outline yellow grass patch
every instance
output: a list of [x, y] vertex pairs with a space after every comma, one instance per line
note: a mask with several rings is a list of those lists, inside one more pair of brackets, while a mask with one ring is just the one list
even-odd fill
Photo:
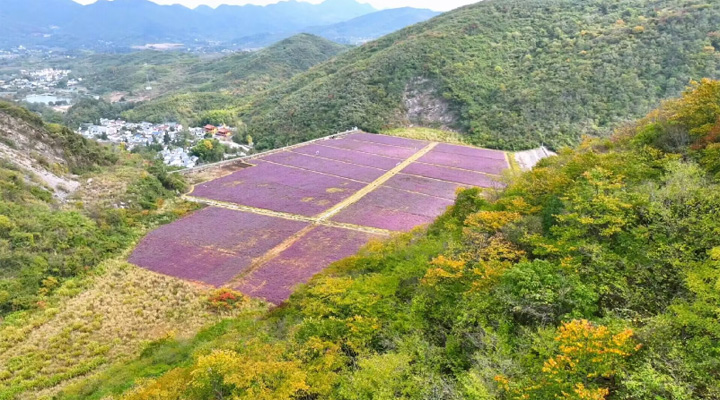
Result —
[[[136, 357], [142, 349], [145, 343], [171, 335], [179, 337], [190, 337], [203, 327], [239, 312], [238, 310], [220, 314], [208, 308], [206, 301], [209, 292], [207, 288], [177, 279], [156, 274], [119, 260], [112, 260], [101, 265], [102, 274], [82, 280], [71, 280], [58, 290], [55, 299], [48, 299], [48, 306], [16, 321], [6, 322], [0, 329], [0, 396], [10, 394], [9, 398], [35, 399], [51, 396], [78, 377], [100, 371], [103, 367], [115, 362]], [[255, 302], [248, 307], [258, 307], [260, 303]]]

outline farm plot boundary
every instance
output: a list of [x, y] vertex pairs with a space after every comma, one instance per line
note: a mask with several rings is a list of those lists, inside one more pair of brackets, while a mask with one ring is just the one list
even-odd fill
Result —
[[[456, 148], [435, 142], [412, 140], [353, 131], [245, 158], [242, 162], [253, 166], [236, 170], [228, 175], [196, 185], [191, 193], [184, 196], [185, 200], [236, 213], [250, 219], [252, 215], [278, 220], [279, 226], [285, 223], [306, 224], [303, 228], [264, 248], [263, 253], [249, 258], [242, 255], [236, 260], [236, 274], [223, 282], [212, 282], [213, 286], [234, 288], [276, 303], [281, 302], [292, 293], [292, 286], [306, 281], [329, 264], [352, 254], [370, 239], [384, 237], [431, 221], [451, 204], [456, 190], [463, 187], [495, 188], [502, 185], [496, 172], [501, 171], [498, 165], [508, 167], [506, 153], [468, 147], [458, 148], [458, 158], [450, 155]], [[200, 234], [199, 238], [223, 241], [212, 228]], [[197, 268], [204, 271], [198, 276], [213, 276], [212, 266], [199, 262]], [[172, 271], [173, 265], [151, 266], [149, 270]], [[249, 253], [254, 243], [237, 243], [238, 248], [246, 246]], [[314, 257], [315, 245], [325, 248]], [[261, 237], [259, 244], [267, 243]]]

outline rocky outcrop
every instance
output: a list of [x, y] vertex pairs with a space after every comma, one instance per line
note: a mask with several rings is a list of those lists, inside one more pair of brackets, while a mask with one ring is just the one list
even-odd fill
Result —
[[406, 116], [409, 125], [421, 126], [451, 130], [456, 125], [457, 119], [455, 114], [452, 110], [449, 101], [442, 97], [433, 81], [422, 77], [418, 77], [411, 80], [406, 86], [403, 96], [404, 105], [407, 111]]
[[53, 141], [43, 129], [35, 126], [19, 118], [0, 112], [0, 160], [7, 164], [12, 165], [26, 172], [26, 179], [28, 183], [39, 184], [53, 190], [56, 197], [63, 198], [76, 189], [79, 185], [76, 177], [68, 173], [69, 168], [62, 149], [53, 147]]

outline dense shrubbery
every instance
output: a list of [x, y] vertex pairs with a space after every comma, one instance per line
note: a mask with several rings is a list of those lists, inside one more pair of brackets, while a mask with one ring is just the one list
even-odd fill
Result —
[[704, 81], [679, 100], [669, 102], [637, 124], [620, 130], [612, 139], [587, 139], [577, 148], [541, 162], [533, 171], [519, 175], [504, 192], [485, 195], [476, 189], [461, 191], [455, 205], [426, 230], [400, 235], [387, 242], [372, 243], [361, 254], [338, 263], [297, 292], [287, 304], [259, 320], [250, 317], [221, 325], [212, 343], [198, 346], [192, 364], [185, 359], [159, 378], [142, 383], [126, 395], [126, 399], [176, 399], [239, 398], [243, 399], [318, 398], [365, 399], [371, 398], [580, 399], [712, 399], [720, 397], [720, 331], [717, 324], [718, 288], [720, 269], [720, 183], [715, 172], [720, 118], [720, 83]]
[[720, 7], [717, 2], [690, 0], [657, 1], [653, 0], [493, 0], [486, 0], [400, 31], [350, 51], [299, 76], [259, 97], [243, 118], [260, 148], [274, 147], [325, 135], [355, 126], [375, 131], [413, 123], [433, 126], [433, 121], [407, 121], [404, 99], [408, 86], [435, 97], [438, 103], [446, 102], [454, 127], [468, 134], [474, 144], [514, 150], [549, 144], [555, 147], [577, 143], [582, 134], [602, 134], [619, 123], [641, 116], [657, 105], [661, 99], [678, 95], [691, 78], [717, 77], [720, 70], [720, 36], [716, 33], [720, 18]]

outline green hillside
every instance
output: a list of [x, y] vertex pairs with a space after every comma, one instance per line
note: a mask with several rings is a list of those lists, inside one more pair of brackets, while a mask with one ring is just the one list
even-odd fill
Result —
[[455, 205], [429, 227], [368, 245], [360, 254], [337, 263], [296, 292], [286, 304], [259, 318], [255, 315], [225, 321], [191, 340], [168, 339], [153, 344], [135, 361], [117, 366], [64, 390], [59, 398], [188, 399], [587, 399], [716, 399], [720, 394], [720, 333], [717, 322], [720, 250], [720, 81], [705, 81], [635, 124], [626, 125], [610, 139], [590, 139], [540, 163], [534, 170], [515, 176], [507, 190], [489, 197], [473, 188], [460, 192]]
[[173, 88], [164, 96], [138, 105], [123, 115], [128, 119], [154, 121], [177, 120], [197, 118], [200, 112], [220, 108], [229, 108], [233, 106], [247, 103], [244, 98], [275, 86], [346, 50], [349, 47], [312, 35], [300, 34], [279, 42], [267, 48], [254, 52], [243, 52], [213, 60], [198, 60], [183, 72], [179, 82], [172, 81]]
[[204, 91], [217, 90], [225, 90], [238, 94], [248, 94], [267, 87], [272, 84], [287, 79], [300, 72], [305, 71], [318, 64], [346, 50], [348, 46], [342, 45], [314, 35], [306, 34], [300, 34], [281, 41], [259, 51], [240, 53], [209, 62], [196, 65], [190, 72], [190, 82], [201, 84], [200, 89]]
[[199, 57], [181, 52], [142, 51], [125, 54], [87, 54], [74, 59], [58, 61], [56, 67], [71, 69], [74, 75], [83, 79], [83, 85], [87, 86], [94, 93], [103, 95], [113, 92], [127, 92], [132, 94], [145, 92], [146, 86], [153, 86], [158, 91], [167, 91], [182, 85], [185, 69], [200, 62]]
[[[63, 281], [83, 274], [95, 267], [99, 262], [126, 249], [154, 218], [159, 203], [175, 196], [175, 190], [182, 188], [182, 182], [168, 175], [164, 166], [154, 165], [146, 169], [146, 161], [118, 149], [102, 146], [75, 133], [63, 126], [43, 123], [35, 114], [9, 103], [0, 102], [0, 266], [0, 322], [9, 313], [35, 308]], [[102, 180], [113, 180], [115, 188], [102, 188]], [[50, 186], [48, 176], [63, 182], [59, 185]], [[170, 214], [159, 218], [173, 218]], [[118, 209], [121, 202], [127, 206]], [[64, 186], [73, 183], [72, 189]], [[88, 179], [84, 185], [79, 181]]]
[[[505, 149], [520, 149], [536, 146], [542, 142], [556, 146], [577, 143], [581, 135], [606, 133], [613, 126], [644, 114], [665, 98], [677, 95], [692, 78], [717, 77], [720, 72], [720, 3], [700, 0], [487, 0], [448, 13], [354, 49], [260, 96], [245, 117], [258, 144], [265, 147], [312, 138], [356, 126], [372, 131], [407, 125], [446, 126], [468, 133], [474, 143]], [[408, 115], [406, 104], [408, 97], [414, 111]]]

